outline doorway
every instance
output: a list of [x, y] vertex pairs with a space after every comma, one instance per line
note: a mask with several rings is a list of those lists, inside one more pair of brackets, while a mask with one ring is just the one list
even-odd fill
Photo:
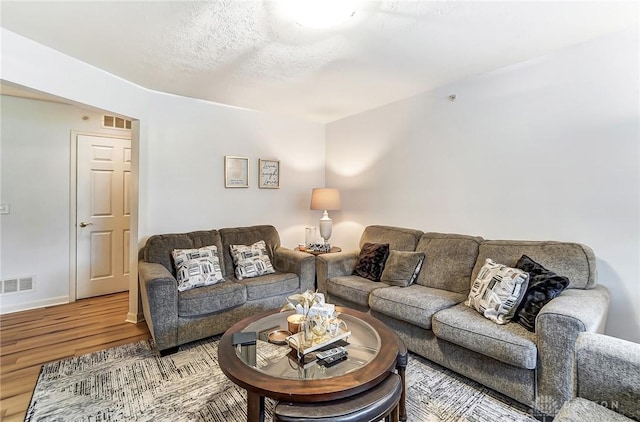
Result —
[[131, 186], [131, 168], [132, 158], [131, 139], [111, 136], [76, 134], [75, 220], [75, 290], [77, 299], [103, 295], [128, 290], [130, 281]]

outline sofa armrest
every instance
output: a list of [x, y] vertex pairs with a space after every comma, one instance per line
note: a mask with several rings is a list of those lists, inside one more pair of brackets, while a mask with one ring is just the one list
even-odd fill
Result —
[[640, 421], [640, 344], [600, 334], [584, 332], [579, 334], [576, 344], [576, 387], [578, 396], [593, 401], [630, 418]]
[[578, 336], [581, 332], [602, 332], [605, 326], [609, 303], [609, 292], [604, 286], [598, 285], [591, 289], [586, 290], [578, 289], [567, 289], [542, 308], [536, 319], [536, 329], [538, 352], [537, 379], [538, 383], [538, 394], [536, 408], [546, 414], [555, 415], [564, 402], [574, 397], [573, 372], [575, 343]]
[[142, 303], [144, 315], [155, 342], [156, 348], [162, 350], [176, 346], [178, 342], [178, 297], [177, 282], [174, 276], [161, 264], [145, 262], [141, 260], [138, 264], [138, 271]]
[[358, 251], [354, 251], [350, 252], [344, 252], [324, 254], [317, 256], [316, 265], [318, 291], [326, 295], [327, 293], [326, 281], [331, 278], [341, 276], [351, 275], [353, 270], [354, 269], [359, 255]]
[[283, 247], [278, 247], [274, 252], [274, 267], [278, 272], [294, 273], [299, 276], [300, 284], [300, 288], [302, 292], [309, 290], [315, 291], [315, 280], [316, 264], [313, 256], [303, 252], [293, 250]]

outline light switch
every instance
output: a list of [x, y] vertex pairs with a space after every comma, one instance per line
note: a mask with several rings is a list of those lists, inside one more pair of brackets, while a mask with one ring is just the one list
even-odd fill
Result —
[[5, 215], [11, 214], [10, 213], [10, 204], [0, 204], [0, 214]]

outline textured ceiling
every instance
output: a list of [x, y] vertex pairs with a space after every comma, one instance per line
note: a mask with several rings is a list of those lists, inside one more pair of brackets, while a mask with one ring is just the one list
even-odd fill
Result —
[[222, 0], [201, 2], [179, 1], [99, 1], [3, 1], [1, 5], [1, 25], [5, 28], [150, 89], [237, 106], [295, 116], [322, 122], [332, 121], [465, 78], [549, 53], [564, 47], [638, 24], [639, 3], [606, 1], [587, 2], [565, 1], [502, 2], [434, 1], [361, 1], [356, 3], [355, 12], [345, 23], [330, 29], [308, 29], [286, 18], [277, 1], [242, 1]]

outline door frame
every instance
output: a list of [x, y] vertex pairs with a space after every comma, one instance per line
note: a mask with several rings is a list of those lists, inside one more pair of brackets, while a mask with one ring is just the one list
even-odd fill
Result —
[[71, 135], [70, 161], [69, 220], [69, 242], [70, 246], [69, 261], [69, 302], [76, 302], [77, 296], [77, 175], [78, 155], [77, 157], [78, 139], [79, 135], [123, 139], [130, 139], [132, 151], [130, 195], [131, 207], [130, 221], [129, 288], [129, 311], [125, 320], [134, 323], [140, 322], [143, 318], [139, 304], [138, 271], [137, 267], [138, 259], [138, 212], [139, 190], [139, 121], [132, 119], [132, 129], [128, 136], [108, 133], [91, 132], [72, 130]]

